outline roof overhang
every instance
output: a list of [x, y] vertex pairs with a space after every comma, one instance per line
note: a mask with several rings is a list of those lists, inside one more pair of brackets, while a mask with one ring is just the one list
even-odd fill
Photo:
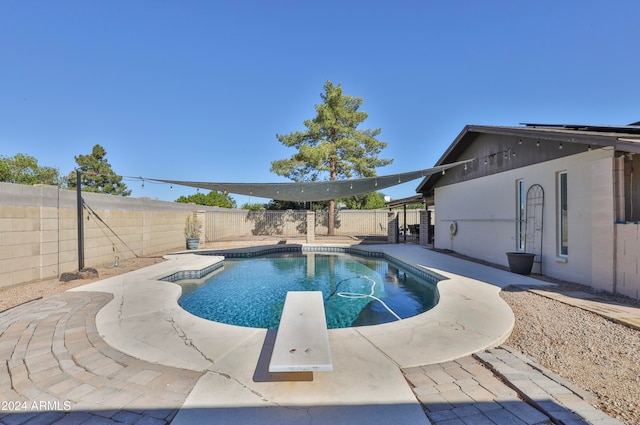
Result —
[[[552, 141], [565, 143], [586, 145], [595, 148], [611, 147], [617, 151], [636, 153], [640, 153], [640, 126], [593, 126], [533, 124], [526, 124], [526, 126], [491, 126], [467, 125], [460, 133], [436, 163], [435, 166], [458, 160], [462, 154], [476, 139], [479, 135], [488, 134], [507, 136], [518, 138], [533, 138], [543, 141]], [[436, 174], [425, 177], [415, 191], [424, 193], [432, 188], [440, 176]]]
[[389, 208], [395, 208], [408, 205], [423, 204], [426, 202], [421, 194], [417, 195], [390, 201], [384, 204]]

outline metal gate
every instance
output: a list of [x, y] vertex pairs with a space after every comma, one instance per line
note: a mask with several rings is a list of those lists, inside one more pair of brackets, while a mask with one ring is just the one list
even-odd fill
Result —
[[398, 243], [419, 243], [420, 214], [422, 210], [412, 209], [408, 210], [406, 209], [397, 213], [398, 221]]
[[538, 269], [532, 271], [542, 274], [542, 252], [543, 230], [544, 191], [541, 185], [535, 184], [528, 189], [526, 197], [526, 210], [525, 233], [525, 252], [531, 253], [535, 254], [534, 261], [534, 266], [538, 264]]

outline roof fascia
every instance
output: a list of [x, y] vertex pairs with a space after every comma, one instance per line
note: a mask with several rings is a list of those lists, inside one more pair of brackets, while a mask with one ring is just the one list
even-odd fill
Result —
[[[459, 160], [452, 156], [463, 142], [472, 143], [478, 134], [492, 134], [528, 138], [537, 138], [541, 140], [556, 141], [566, 143], [574, 143], [592, 146], [597, 148], [612, 147], [616, 150], [626, 152], [640, 153], [640, 137], [634, 134], [616, 133], [589, 132], [584, 130], [569, 130], [562, 128], [551, 128], [496, 126], [466, 125], [440, 158], [434, 166], [440, 165]], [[416, 188], [416, 192], [421, 192], [428, 181], [435, 183], [440, 176], [432, 175], [424, 178]]]

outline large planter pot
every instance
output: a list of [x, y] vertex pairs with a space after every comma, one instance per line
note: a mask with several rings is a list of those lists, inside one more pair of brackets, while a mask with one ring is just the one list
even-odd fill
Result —
[[198, 249], [199, 245], [199, 238], [187, 238], [186, 241], [186, 246], [188, 250], [194, 250]]
[[508, 258], [509, 268], [511, 272], [523, 275], [529, 275], [531, 272], [535, 256], [536, 255], [531, 253], [515, 252], [507, 252], [506, 254]]

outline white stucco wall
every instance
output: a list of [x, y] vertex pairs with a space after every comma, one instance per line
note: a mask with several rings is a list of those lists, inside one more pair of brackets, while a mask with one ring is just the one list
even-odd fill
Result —
[[[612, 163], [613, 149], [598, 149], [579, 154], [438, 188], [435, 191], [436, 222], [435, 227], [435, 247], [452, 250], [472, 257], [507, 266], [506, 252], [516, 250], [516, 212], [517, 206], [516, 183], [519, 178], [525, 181], [525, 192], [532, 184], [541, 184], [545, 194], [544, 205], [542, 262], [543, 274], [565, 280], [592, 285], [592, 208], [596, 205], [602, 205], [611, 210], [607, 200], [612, 199], [612, 183], [596, 184], [591, 163], [598, 162], [597, 171], [602, 172], [603, 164]], [[568, 227], [569, 253], [567, 257], [559, 256], [557, 246], [557, 193], [556, 186], [557, 172], [567, 171], [568, 197]], [[457, 235], [450, 237], [449, 226], [454, 219], [458, 225]], [[608, 215], [596, 220], [600, 224], [614, 226]], [[592, 196], [594, 185], [599, 192]]]

